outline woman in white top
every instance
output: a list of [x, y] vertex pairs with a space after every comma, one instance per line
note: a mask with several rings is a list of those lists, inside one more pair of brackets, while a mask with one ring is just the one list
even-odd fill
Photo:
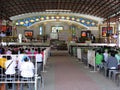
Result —
[[[5, 72], [6, 76], [6, 80], [13, 79], [11, 80], [15, 80], [15, 76], [16, 70], [15, 69], [16, 65], [17, 65], [15, 60], [13, 60], [11, 56], [7, 56], [7, 61], [5, 63], [6, 71]], [[12, 88], [12, 83], [10, 83], [8, 84], [9, 88]]]
[[16, 63], [14, 60], [13, 61], [11, 56], [7, 56], [7, 61], [5, 63], [6, 70], [5, 73], [7, 75], [13, 75], [17, 72], [15, 70], [16, 64]]
[[34, 76], [34, 66], [32, 62], [31, 63], [27, 57], [26, 59], [25, 57], [24, 62], [23, 61], [20, 68], [21, 74], [21, 76], [26, 78], [30, 78]]

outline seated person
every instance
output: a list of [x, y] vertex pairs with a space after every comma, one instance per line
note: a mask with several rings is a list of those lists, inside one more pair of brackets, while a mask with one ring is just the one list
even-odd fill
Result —
[[103, 56], [100, 50], [98, 50], [95, 57], [95, 61], [97, 68], [98, 69], [102, 68], [102, 64]]
[[0, 59], [0, 67], [4, 69], [5, 69], [5, 63], [7, 60], [6, 56], [2, 56]]
[[[34, 76], [34, 66], [32, 62], [28, 60], [30, 59], [26, 58], [28, 57], [24, 58], [24, 63], [23, 61], [20, 68], [21, 74], [21, 80], [24, 81], [32, 81], [32, 80]], [[33, 90], [33, 84], [29, 83], [27, 83], [28, 85], [29, 90]], [[24, 90], [22, 84], [20, 86], [21, 90]]]
[[[7, 78], [5, 79], [9, 80], [11, 78], [15, 78], [16, 69], [15, 71], [16, 66], [16, 62], [12, 60], [12, 57], [11, 56], [7, 56], [7, 61], [5, 63], [5, 69], [6, 67], [5, 73]], [[12, 83], [10, 83], [8, 84], [9, 88], [12, 88]]]
[[31, 61], [30, 62], [28, 58], [24, 58], [24, 62], [22, 62], [22, 64], [20, 68], [21, 73], [21, 77], [28, 78], [30, 78], [34, 76], [34, 66], [32, 62]]
[[112, 68], [117, 69], [118, 63], [117, 59], [115, 57], [115, 52], [113, 51], [111, 51], [111, 56], [109, 56], [107, 61], [106, 64], [109, 69], [114, 69]]
[[110, 69], [117, 69], [118, 65], [118, 62], [116, 58], [115, 57], [115, 52], [113, 51], [111, 51], [111, 56], [109, 56], [107, 61], [106, 63], [108, 70], [107, 71], [107, 75], [108, 77], [108, 73]]
[[120, 71], [120, 51], [118, 51], [115, 56], [118, 61], [118, 68]]
[[6, 56], [2, 56], [0, 59], [0, 79], [2, 79], [2, 74], [4, 74], [5, 70], [5, 62], [7, 61]]
[[5, 63], [5, 67], [6, 69], [5, 74], [8, 75], [13, 75], [17, 72], [15, 70], [16, 64], [16, 62], [12, 60], [12, 57], [11, 56], [7, 56], [7, 61]]
[[27, 55], [23, 54], [19, 54], [16, 59], [18, 63], [18, 68], [19, 70], [21, 66], [24, 61], [25, 58], [28, 58], [30, 62], [30, 59]]
[[104, 58], [104, 62], [107, 62], [109, 54], [108, 52], [108, 48], [107, 50], [106, 48], [103, 54]]

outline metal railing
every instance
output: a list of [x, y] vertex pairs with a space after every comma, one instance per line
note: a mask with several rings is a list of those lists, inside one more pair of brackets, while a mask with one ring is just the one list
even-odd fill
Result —
[[[36, 56], [34, 54], [30, 54], [28, 55], [25, 54], [23, 55], [30, 58], [30, 62], [32, 62], [34, 66], [34, 76], [29, 78], [21, 77], [21, 75], [18, 65], [19, 61], [18, 63], [16, 63], [15, 71], [17, 72], [13, 75], [6, 75], [5, 72], [7, 70], [2, 67], [0, 69], [0, 85], [3, 84], [5, 84], [5, 90], [9, 90], [8, 85], [8, 84], [12, 84], [12, 90], [23, 90], [24, 84], [26, 85], [27, 83], [28, 88], [25, 90], [40, 90], [40, 87], [39, 87], [41, 84], [41, 90], [44, 86], [44, 83], [43, 78], [40, 72], [38, 72], [38, 69], [42, 66], [38, 66], [38, 64], [36, 60]], [[0, 55], [0, 57], [5, 56], [11, 56], [14, 63], [15, 62], [16, 62], [18, 57], [20, 56], [18, 55], [11, 55], [3, 54], [5, 55]], [[40, 63], [42, 63], [41, 65], [43, 66], [43, 62]], [[4, 64], [5, 64], [5, 62], [1, 62]]]

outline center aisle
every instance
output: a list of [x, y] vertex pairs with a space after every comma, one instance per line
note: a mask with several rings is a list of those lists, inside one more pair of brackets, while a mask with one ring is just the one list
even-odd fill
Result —
[[101, 74], [97, 72], [90, 72], [90, 69], [87, 68], [86, 69], [84, 65], [77, 62], [76, 61], [77, 59], [72, 57], [67, 54], [67, 52], [58, 52], [60, 51], [52, 53], [52, 56], [49, 58], [48, 63], [46, 68], [47, 72], [45, 74], [45, 90], [119, 90], [119, 89], [115, 84], [114, 85], [112, 81], [107, 79]]

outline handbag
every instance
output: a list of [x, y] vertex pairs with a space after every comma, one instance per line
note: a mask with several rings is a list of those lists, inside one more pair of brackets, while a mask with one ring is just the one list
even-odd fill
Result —
[[7, 66], [6, 71], [12, 63], [14, 61], [10, 61], [12, 62]]

